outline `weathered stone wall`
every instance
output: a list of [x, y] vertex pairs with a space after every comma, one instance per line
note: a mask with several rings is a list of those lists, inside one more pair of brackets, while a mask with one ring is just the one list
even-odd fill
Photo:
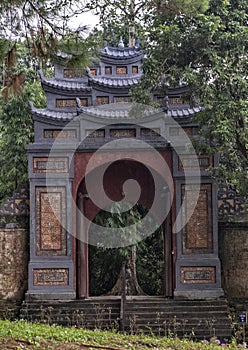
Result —
[[222, 265], [222, 282], [226, 295], [230, 299], [248, 299], [248, 220], [247, 222], [219, 223], [219, 252]]
[[29, 255], [28, 248], [28, 233], [27, 229], [16, 228], [1, 228], [0, 231], [0, 300], [11, 300], [15, 301], [24, 299], [24, 294], [27, 289], [28, 260]]

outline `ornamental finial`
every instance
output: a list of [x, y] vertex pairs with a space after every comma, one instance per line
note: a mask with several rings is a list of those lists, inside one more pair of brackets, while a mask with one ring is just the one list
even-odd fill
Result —
[[118, 47], [120, 48], [124, 48], [124, 43], [122, 38], [121, 36], [119, 42]]

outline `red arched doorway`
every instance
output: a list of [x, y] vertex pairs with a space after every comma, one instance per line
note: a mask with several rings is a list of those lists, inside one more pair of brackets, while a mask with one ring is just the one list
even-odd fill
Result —
[[[167, 183], [166, 178], [157, 173], [155, 175], [150, 172], [148, 168], [140, 162], [127, 159], [112, 162], [104, 173], [103, 183], [103, 187], [106, 194], [114, 203], [123, 200], [123, 184], [130, 179], [136, 180], [140, 187], [140, 195], [137, 204], [150, 210], [153, 206], [155, 190], [155, 186], [160, 186], [159, 194], [160, 193], [158, 206], [163, 209], [157, 212], [154, 210], [153, 215], [160, 224], [160, 232], [162, 236], [163, 274], [161, 277], [162, 283], [161, 294], [170, 298], [173, 294], [174, 271], [172, 257], [173, 248], [171, 228], [171, 212], [169, 208], [169, 215], [162, 221], [160, 213], [170, 206], [169, 192], [168, 188], [172, 183]], [[78, 189], [77, 196], [77, 206], [84, 215], [85, 221], [81, 218], [77, 220], [77, 238], [76, 242], [77, 262], [77, 272], [76, 277], [77, 293], [79, 298], [85, 298], [90, 296], [91, 289], [89, 282], [91, 278], [89, 274], [92, 270], [89, 264], [89, 253], [91, 249], [88, 244], [90, 232], [90, 224], [102, 209], [96, 206], [88, 195], [84, 178]], [[92, 178], [99, 178], [95, 175], [102, 169], [98, 168], [92, 170]], [[97, 187], [97, 183], [94, 185]]]

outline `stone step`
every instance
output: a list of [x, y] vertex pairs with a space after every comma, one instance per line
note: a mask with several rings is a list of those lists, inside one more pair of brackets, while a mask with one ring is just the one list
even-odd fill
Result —
[[5, 319], [14, 320], [18, 319], [21, 307], [21, 302], [19, 301], [9, 301], [1, 300], [0, 303], [0, 319]]
[[[168, 335], [176, 332], [177, 336], [193, 335], [197, 338], [201, 339], [215, 335], [221, 338], [231, 338], [232, 334], [232, 330], [228, 307], [226, 300], [222, 299], [204, 300], [185, 300], [167, 299], [159, 297], [127, 297], [125, 308], [125, 320], [124, 325], [126, 331], [131, 333], [136, 332], [151, 333], [159, 335]], [[57, 323], [63, 325], [75, 325], [93, 329], [99, 328], [106, 329], [118, 329], [120, 318], [120, 298], [103, 298], [92, 298], [83, 300], [63, 301], [27, 301], [22, 304], [21, 317], [31, 320], [53, 323]]]

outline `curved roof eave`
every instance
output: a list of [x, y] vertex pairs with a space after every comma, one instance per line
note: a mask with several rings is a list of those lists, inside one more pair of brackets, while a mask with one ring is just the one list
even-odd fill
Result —
[[47, 88], [51, 88], [55, 90], [59, 90], [71, 92], [91, 92], [92, 90], [93, 89], [84, 82], [75, 81], [61, 80], [53, 78], [45, 78], [42, 72], [40, 70], [40, 75], [41, 83], [45, 91], [46, 89]]

